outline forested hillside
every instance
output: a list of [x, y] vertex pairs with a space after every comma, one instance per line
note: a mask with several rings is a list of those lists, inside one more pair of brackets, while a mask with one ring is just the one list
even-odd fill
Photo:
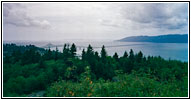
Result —
[[87, 50], [83, 50], [81, 58], [76, 56], [76, 48], [75, 44], [69, 45], [65, 44], [63, 48], [63, 52], [59, 52], [58, 49], [51, 51], [50, 49], [46, 50], [31, 45], [29, 46], [17, 46], [13, 44], [4, 44], [3, 47], [3, 88], [3, 96], [7, 97], [20, 96], [28, 96], [33, 93], [40, 91], [45, 91], [44, 95], [38, 95], [36, 96], [61, 97], [188, 97], [188, 63], [175, 60], [165, 60], [159, 56], [155, 57], [151, 56], [145, 57], [142, 52], [134, 53], [132, 49], [126, 51], [122, 57], [119, 57], [117, 53], [112, 56], [108, 56], [104, 46], [103, 45], [102, 49], [100, 53], [94, 51], [91, 45], [88, 46]]
[[133, 36], [124, 38], [119, 40], [119, 41], [128, 42], [146, 42], [161, 43], [188, 43], [188, 34], [168, 34], [170, 35], [165, 35], [151, 36]]

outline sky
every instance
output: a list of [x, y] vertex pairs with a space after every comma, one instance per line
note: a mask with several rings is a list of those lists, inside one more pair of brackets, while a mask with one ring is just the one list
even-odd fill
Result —
[[102, 39], [117, 40], [125, 37], [132, 36], [146, 35], [153, 36], [157, 35], [174, 34], [188, 34], [188, 3], [130, 3], [124, 2], [120, 3], [104, 2], [65, 2], [59, 3], [53, 2], [55, 3], [3, 3], [3, 40], [6, 41], [17, 40], [40, 41], [50, 41], [70, 39], [93, 39], [97, 40]]

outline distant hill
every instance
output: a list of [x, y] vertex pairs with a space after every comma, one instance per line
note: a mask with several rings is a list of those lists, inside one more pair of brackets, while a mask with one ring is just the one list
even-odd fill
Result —
[[127, 37], [119, 40], [117, 41], [128, 42], [147, 42], [162, 43], [188, 43], [188, 34], [170, 34], [168, 35], [151, 36], [135, 36]]
[[4, 44], [3, 45], [3, 56], [10, 56], [13, 52], [17, 51], [16, 52], [20, 51], [18, 52], [23, 53], [28, 50], [33, 49], [40, 53], [41, 54], [45, 53], [47, 51], [45, 49], [37, 47], [33, 45], [29, 45], [23, 46], [25, 45], [19, 45], [21, 46], [12, 43], [10, 44], [6, 44], [8, 43]]

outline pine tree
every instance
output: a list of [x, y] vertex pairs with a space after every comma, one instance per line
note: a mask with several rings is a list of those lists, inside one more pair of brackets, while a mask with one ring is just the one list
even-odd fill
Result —
[[91, 45], [89, 45], [87, 49], [86, 55], [87, 59], [88, 60], [93, 57], [94, 54], [93, 49]]
[[82, 51], [82, 60], [85, 60], [86, 58], [86, 53], [84, 49]]
[[77, 49], [76, 51], [76, 47], [74, 43], [73, 43], [70, 49], [71, 55], [73, 57], [75, 57], [76, 53]]
[[96, 60], [99, 60], [99, 54], [96, 50], [95, 55]]
[[66, 50], [67, 46], [65, 43], [64, 46], [63, 51]]
[[70, 57], [70, 53], [69, 50], [70, 52], [69, 48], [69, 44], [64, 44], [63, 53], [63, 59], [66, 60]]
[[129, 58], [130, 60], [134, 60], [134, 53], [132, 49], [130, 49], [130, 51], [129, 55], [130, 53]]
[[93, 49], [91, 45], [89, 45], [87, 49], [86, 56], [86, 60], [90, 65], [94, 65], [95, 62], [94, 53]]
[[52, 59], [52, 52], [49, 47], [47, 54], [47, 58], [48, 60]]
[[114, 53], [113, 57], [117, 62], [119, 60], [118, 55], [115, 51], [115, 55]]
[[93, 49], [91, 45], [89, 43], [87, 50], [87, 55], [89, 55], [93, 53]]
[[[23, 53], [22, 59], [22, 63], [23, 65], [32, 63], [36, 63], [39, 62], [40, 58], [41, 57], [39, 53], [35, 51], [36, 50], [32, 48], [28, 50]], [[48, 57], [48, 56], [47, 55], [47, 57]], [[48, 58], [48, 60], [49, 60], [49, 59]]]
[[101, 57], [102, 61], [105, 61], [106, 59], [107, 53], [105, 49], [105, 46], [103, 44], [101, 52]]
[[134, 53], [132, 49], [131, 48], [129, 55], [130, 53], [129, 57], [128, 68], [126, 68], [127, 70], [128, 73], [129, 71], [129, 74], [134, 67], [135, 67], [134, 60]]
[[126, 51], [125, 50], [123, 57], [126, 58], [128, 57], [128, 55]]
[[138, 63], [139, 61], [140, 63], [143, 57], [143, 53], [140, 51], [137, 56]]

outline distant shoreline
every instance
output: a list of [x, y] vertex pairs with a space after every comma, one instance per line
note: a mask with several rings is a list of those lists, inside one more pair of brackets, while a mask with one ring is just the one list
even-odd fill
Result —
[[188, 34], [168, 34], [170, 35], [165, 35], [151, 36], [135, 36], [127, 37], [116, 41], [125, 42], [145, 42], [160, 43], [188, 43]]

